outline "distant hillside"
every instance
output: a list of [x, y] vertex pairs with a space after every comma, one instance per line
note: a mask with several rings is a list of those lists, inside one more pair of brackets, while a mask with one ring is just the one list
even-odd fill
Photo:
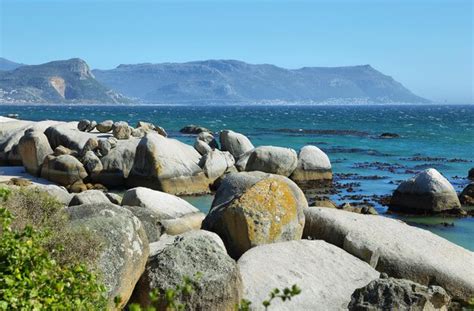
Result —
[[0, 70], [2, 71], [6, 71], [15, 69], [19, 67], [24, 66], [24, 64], [16, 63], [7, 59], [0, 57]]
[[429, 101], [414, 94], [392, 78], [381, 73], [368, 65], [359, 66], [327, 68], [323, 67], [307, 67], [294, 70], [290, 70], [267, 64], [255, 65], [233, 60], [210, 60], [184, 63], [176, 63], [121, 65], [111, 70], [93, 70], [96, 79], [105, 85], [130, 97], [134, 97], [150, 102], [178, 103], [190, 101], [227, 102], [305, 102], [350, 103], [424, 103]]
[[114, 103], [127, 101], [127, 99], [99, 83], [95, 78], [86, 62], [80, 59], [76, 58], [75, 59], [55, 61], [39, 65], [29, 66], [22, 66], [10, 71], [0, 71], [0, 102], [13, 103], [31, 102], [36, 103], [76, 102], [87, 103]]

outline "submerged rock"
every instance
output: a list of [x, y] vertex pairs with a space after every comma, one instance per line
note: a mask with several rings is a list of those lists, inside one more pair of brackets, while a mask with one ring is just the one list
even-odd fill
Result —
[[[306, 219], [303, 238], [321, 239], [333, 244], [362, 259], [368, 261], [374, 259], [372, 254], [379, 257], [375, 266], [379, 272], [384, 272], [392, 277], [407, 279], [425, 285], [436, 284], [443, 287], [453, 299], [466, 302], [474, 296], [474, 271], [470, 263], [474, 263], [474, 253], [448, 241], [428, 231], [410, 226], [398, 220], [374, 215], [362, 215], [354, 213], [349, 213], [335, 209], [310, 207], [304, 210]], [[345, 240], [354, 241], [358, 243], [349, 243]]]
[[383, 133], [378, 137], [383, 138], [399, 138], [400, 136], [399, 134], [386, 132], [384, 133]]
[[432, 285], [428, 287], [405, 279], [385, 278], [382, 278], [371, 281], [368, 285], [358, 289], [352, 294], [351, 301], [348, 306], [349, 310], [359, 311], [386, 310], [447, 310], [451, 299], [442, 287]]
[[115, 309], [114, 297], [118, 296], [122, 299], [117, 308], [123, 308], [126, 304], [137, 282], [144, 271], [146, 262], [149, 254], [149, 248], [147, 238], [141, 222], [128, 210], [110, 203], [104, 204], [87, 204], [72, 206], [67, 208], [73, 227], [85, 227], [96, 235], [102, 242], [102, 246], [98, 257], [94, 265], [101, 273], [107, 290], [108, 305], [108, 309]]
[[[149, 259], [145, 271], [136, 287], [131, 301], [138, 303], [143, 307], [151, 304], [149, 292], [156, 289], [162, 296], [166, 290], [182, 284], [184, 277], [190, 277], [194, 282], [194, 292], [189, 295], [183, 295], [180, 301], [186, 304], [186, 310], [235, 310], [235, 306], [239, 303], [242, 296], [242, 280], [236, 263], [227, 254], [223, 243], [217, 235], [207, 231], [199, 230], [190, 232], [174, 237], [166, 237], [150, 245], [155, 250]], [[154, 306], [163, 311], [163, 301], [160, 301]]]
[[53, 153], [53, 151], [50, 146], [47, 138], [42, 132], [31, 130], [27, 130], [24, 136], [20, 139], [19, 144], [19, 152], [21, 156], [23, 165], [26, 171], [32, 175], [36, 176], [40, 175], [41, 167], [44, 161], [45, 157]]
[[221, 183], [218, 189], [210, 211], [203, 222], [203, 229], [215, 232], [222, 238], [230, 255], [234, 258], [238, 258], [250, 248], [263, 244], [300, 239], [304, 223], [303, 209], [307, 208], [307, 202], [301, 190], [290, 180], [285, 177], [257, 172], [247, 173], [228, 173]]
[[156, 133], [147, 133], [145, 137], [141, 139], [137, 147], [133, 166], [128, 178], [127, 182], [129, 186], [143, 186], [173, 194], [196, 194], [209, 192], [209, 180], [199, 165], [201, 156], [193, 147], [180, 142], [174, 139], [166, 138]]
[[409, 180], [402, 182], [394, 192], [391, 199], [389, 207], [390, 211], [407, 213], [412, 214], [433, 214], [443, 212], [457, 213], [461, 212], [461, 206], [455, 190], [448, 180], [441, 175], [437, 170], [430, 168], [419, 173]]
[[332, 167], [328, 156], [321, 150], [315, 146], [308, 145], [301, 148], [298, 155], [298, 163], [296, 168], [291, 175], [290, 178], [300, 186], [309, 187], [327, 182], [332, 180]]
[[240, 269], [244, 286], [244, 297], [251, 301], [256, 310], [262, 309], [261, 302], [269, 298], [269, 293], [275, 288], [282, 289], [296, 284], [302, 290], [300, 294], [288, 301], [272, 300], [271, 309], [278, 310], [345, 310], [350, 300], [351, 294], [358, 288], [366, 285], [371, 281], [379, 277], [379, 273], [364, 262], [342, 250], [323, 241], [317, 241], [299, 240], [258, 246], [247, 251], [237, 262]]
[[221, 150], [230, 152], [234, 157], [237, 161], [244, 153], [251, 151], [254, 147], [250, 141], [245, 135], [229, 130], [224, 130], [220, 132], [220, 138]]
[[184, 134], [199, 134], [203, 132], [207, 132], [211, 133], [212, 131], [204, 127], [199, 126], [195, 125], [191, 124], [193, 125], [188, 125], [179, 130], [181, 131], [180, 132]]
[[245, 169], [247, 171], [260, 171], [273, 174], [282, 175], [286, 177], [290, 176], [297, 166], [298, 161], [296, 152], [292, 149], [272, 146], [261, 146], [251, 150]]

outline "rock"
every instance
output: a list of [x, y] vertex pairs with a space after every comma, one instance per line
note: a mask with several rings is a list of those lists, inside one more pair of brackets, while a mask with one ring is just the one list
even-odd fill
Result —
[[93, 131], [96, 127], [97, 126], [97, 122], [95, 121], [91, 121], [91, 123], [87, 126], [86, 131], [89, 132]]
[[256, 306], [258, 310], [263, 310], [261, 303], [269, 298], [269, 293], [275, 288], [280, 289], [290, 287], [295, 284], [302, 289], [301, 293], [288, 301], [283, 302], [278, 299], [273, 300], [270, 308], [276, 310], [345, 310], [350, 300], [350, 296], [356, 289], [366, 285], [371, 281], [379, 277], [379, 273], [364, 262], [340, 249], [323, 241], [298, 240], [258, 246], [245, 253], [238, 261], [244, 286], [244, 297], [252, 302], [252, 306]]
[[337, 208], [336, 204], [332, 201], [331, 200], [326, 198], [321, 198], [323, 199], [317, 199], [310, 202], [309, 206], [323, 207], [330, 208]]
[[64, 155], [73, 155], [74, 157], [75, 153], [72, 150], [61, 145], [54, 149], [53, 155], [55, 156]]
[[142, 128], [136, 128], [131, 130], [131, 135], [134, 137], [141, 138], [145, 135], [147, 131]]
[[78, 180], [71, 185], [67, 186], [67, 189], [72, 193], [80, 193], [88, 190], [87, 186], [82, 180]]
[[194, 144], [194, 148], [202, 155], [206, 155], [208, 152], [212, 151], [212, 148], [205, 142], [201, 140], [197, 139], [196, 140]]
[[179, 130], [181, 133], [186, 134], [198, 134], [204, 132], [209, 132], [211, 133], [212, 131], [204, 127], [199, 126], [195, 125], [188, 125]]
[[358, 310], [356, 311], [371, 310], [447, 310], [450, 302], [450, 298], [443, 288], [436, 286], [424, 286], [408, 280], [391, 278], [382, 278], [371, 281], [368, 285], [358, 289], [352, 294], [351, 301], [348, 307], [349, 310]]
[[375, 209], [374, 207], [370, 206], [355, 207], [353, 206], [349, 203], [345, 203], [340, 206], [336, 208], [349, 212], [357, 213], [361, 214], [365, 214], [378, 215], [378, 213]]
[[142, 121], [139, 121], [137, 124], [136, 129], [140, 128], [146, 131], [151, 131], [156, 129], [155, 125], [151, 123]]
[[128, 124], [128, 123], [123, 121], [119, 121], [114, 123], [112, 131], [113, 131], [113, 135], [116, 139], [120, 140], [129, 139], [131, 135], [131, 129]]
[[[471, 264], [465, 263], [474, 263], [474, 253], [452, 243], [426, 230], [410, 226], [398, 220], [374, 215], [362, 215], [354, 213], [349, 213], [335, 209], [309, 207], [305, 212], [306, 220], [303, 237], [324, 240], [343, 249], [347, 234], [351, 234], [358, 243], [345, 250], [356, 256], [365, 249], [379, 250], [379, 257], [376, 269], [380, 272], [384, 272], [393, 277], [408, 279], [423, 285], [436, 284], [443, 287], [454, 299], [466, 302], [474, 295], [474, 271]], [[357, 247], [357, 252], [353, 251]]]
[[383, 133], [378, 137], [383, 138], [399, 138], [400, 136], [400, 135], [395, 133], [391, 133], [385, 132], [387, 133]]
[[248, 171], [260, 171], [273, 174], [282, 175], [286, 177], [290, 176], [297, 166], [298, 160], [296, 152], [292, 149], [272, 146], [261, 146], [254, 149], [250, 154], [245, 170]]
[[462, 205], [474, 206], [474, 183], [471, 183], [465, 187], [459, 196], [460, 201]]
[[106, 156], [110, 151], [112, 149], [112, 145], [110, 144], [109, 140], [105, 139], [100, 139], [98, 142], [98, 149], [100, 153], [102, 156]]
[[312, 187], [332, 181], [332, 167], [328, 156], [321, 150], [315, 146], [308, 145], [301, 148], [298, 155], [298, 161], [296, 169], [293, 172], [290, 177], [291, 179], [301, 186], [308, 187]]
[[97, 130], [102, 133], [107, 133], [111, 131], [113, 127], [114, 122], [111, 120], [106, 120], [97, 124], [96, 127]]
[[459, 213], [461, 205], [453, 187], [446, 178], [444, 178], [437, 170], [430, 168], [419, 173], [412, 178], [401, 183], [395, 191], [392, 196], [389, 207], [390, 211], [412, 214], [433, 214], [442, 212]]
[[77, 129], [77, 122], [71, 122], [67, 123], [63, 123], [54, 125], [47, 128], [44, 133], [48, 138], [50, 144], [53, 149], [61, 145], [75, 151], [80, 152], [84, 149], [84, 147], [90, 138], [96, 139], [97, 135], [93, 133], [82, 132]]
[[106, 195], [106, 196], [110, 202], [117, 205], [121, 205], [122, 199], [123, 198], [119, 195], [115, 193], [108, 192], [104, 194]]
[[[94, 176], [94, 181], [99, 182], [107, 186], [112, 187], [123, 186], [128, 177], [133, 165], [137, 146], [139, 142], [139, 139], [133, 138], [116, 142], [115, 138], [112, 137], [106, 140], [111, 143], [112, 149], [105, 155], [101, 159], [103, 169], [98, 175]], [[114, 147], [113, 142], [117, 145]]]
[[93, 151], [97, 150], [99, 145], [98, 142], [97, 138], [93, 137], [90, 137], [86, 142], [82, 150], [82, 153], [80, 154], [84, 154], [88, 152], [89, 151]]
[[123, 196], [122, 205], [126, 205], [134, 207], [147, 207], [155, 210], [161, 219], [171, 219], [178, 218], [190, 213], [200, 212], [199, 210], [184, 200], [176, 196], [170, 194], [141, 187], [137, 187], [126, 191]]
[[42, 166], [41, 177], [59, 184], [64, 186], [68, 186], [73, 184], [78, 181], [81, 181], [88, 176], [88, 175], [82, 163], [74, 157], [70, 155], [61, 155], [57, 157], [50, 155], [46, 157]]
[[243, 154], [254, 149], [253, 145], [247, 137], [242, 134], [229, 130], [224, 130], [220, 132], [220, 142], [222, 151], [229, 151], [234, 157], [237, 161]]
[[202, 221], [203, 221], [206, 215], [200, 212], [196, 212], [198, 213], [193, 213], [187, 214], [179, 218], [171, 219], [164, 219], [160, 221], [162, 228], [162, 232], [169, 235], [176, 235], [184, 233], [190, 231], [200, 229], [202, 225]]
[[235, 165], [238, 171], [245, 171], [247, 164], [249, 158], [254, 149], [251, 150], [241, 155], [236, 162], [236, 164]]
[[40, 176], [41, 167], [44, 161], [45, 157], [53, 153], [53, 151], [50, 146], [47, 138], [42, 132], [34, 131], [26, 131], [25, 135], [20, 139], [18, 147], [22, 160], [25, 170], [29, 173], [34, 176]]
[[[162, 294], [168, 289], [181, 285], [184, 277], [189, 277], [195, 280], [194, 292], [190, 295], [183, 295], [181, 302], [186, 304], [186, 310], [235, 310], [235, 306], [239, 303], [242, 296], [242, 282], [237, 265], [227, 254], [221, 240], [216, 234], [200, 230], [185, 233], [176, 237], [169, 237], [152, 244], [151, 247], [160, 250], [150, 256], [144, 273], [136, 287], [131, 301], [138, 303], [142, 306], [147, 306], [151, 304], [149, 293], [153, 289], [157, 290]], [[163, 306], [158, 303], [155, 307], [162, 311]], [[201, 275], [197, 281], [197, 274]]]
[[217, 142], [212, 133], [206, 132], [202, 132], [200, 133], [199, 133], [196, 139], [204, 142], [209, 145], [212, 149], [216, 149], [219, 147]]
[[75, 195], [74, 195], [71, 201], [70, 200], [69, 206], [79, 205], [86, 204], [93, 204], [110, 203], [109, 199], [106, 196], [102, 191], [96, 190], [87, 190]]
[[111, 146], [112, 149], [116, 147], [118, 143], [118, 141], [115, 137], [111, 136], [112, 137], [108, 137], [107, 140]]
[[303, 208], [307, 208], [307, 202], [301, 190], [290, 180], [282, 176], [266, 174], [260, 172], [244, 173], [229, 173], [222, 181], [217, 192], [210, 211], [203, 222], [202, 228], [217, 233], [222, 239], [230, 255], [234, 258], [239, 258], [244, 252], [253, 247], [264, 244], [299, 239], [301, 238], [304, 222]]
[[234, 166], [235, 162], [234, 158], [229, 152], [217, 150], [212, 150], [205, 155], [200, 159], [199, 165], [203, 170], [207, 177], [212, 181], [213, 181], [220, 177], [230, 168]]
[[7, 185], [22, 187], [26, 187], [34, 184], [29, 180], [24, 178], [20, 178], [14, 177], [7, 182]]
[[471, 168], [468, 173], [468, 179], [474, 180], [474, 168]]
[[83, 119], [78, 122], [77, 127], [79, 131], [84, 132], [87, 130], [91, 123], [92, 122], [86, 119]]
[[47, 193], [61, 203], [66, 206], [68, 206], [73, 196], [72, 194], [68, 193], [68, 192], [65, 188], [60, 186], [54, 185], [33, 184], [31, 187]]
[[103, 170], [103, 166], [101, 161], [93, 151], [87, 151], [83, 157], [82, 162], [89, 176], [93, 176], [98, 174]]
[[161, 135], [165, 137], [169, 136], [168, 135], [166, 131], [163, 127], [159, 126], [156, 126], [155, 129], [156, 132]]
[[84, 227], [91, 231], [103, 241], [99, 256], [94, 265], [100, 271], [107, 290], [108, 304], [108, 309], [115, 309], [114, 298], [120, 295], [121, 301], [117, 307], [121, 309], [125, 306], [131, 295], [135, 285], [144, 271], [146, 262], [149, 254], [149, 248], [146, 234], [140, 221], [128, 210], [110, 203], [104, 204], [87, 204], [68, 207], [67, 210], [70, 216], [73, 227]]
[[209, 192], [209, 187], [210, 181], [199, 166], [200, 154], [192, 147], [173, 139], [166, 138], [156, 133], [148, 133], [145, 137], [141, 139], [137, 147], [134, 162], [127, 181], [127, 184], [132, 187], [137, 186], [143, 186], [173, 194], [196, 194]]

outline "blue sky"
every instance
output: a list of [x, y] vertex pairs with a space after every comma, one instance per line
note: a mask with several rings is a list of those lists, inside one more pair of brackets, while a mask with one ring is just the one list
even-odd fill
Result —
[[420, 0], [300, 1], [296, 0], [240, 1], [181, 1], [65, 0], [0, 0], [1, 56], [21, 63], [36, 64], [58, 59], [83, 58], [94, 68], [112, 68], [122, 63], [157, 62], [179, 62], [206, 59], [237, 59], [253, 63], [270, 63], [289, 68], [308, 66], [335, 66], [368, 64], [401, 82], [418, 95], [442, 102], [457, 103], [473, 103], [473, 0]]

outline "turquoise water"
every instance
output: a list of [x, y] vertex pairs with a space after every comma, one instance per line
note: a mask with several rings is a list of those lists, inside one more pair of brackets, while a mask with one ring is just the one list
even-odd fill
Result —
[[[452, 182], [458, 192], [468, 183], [466, 176], [469, 169], [474, 166], [474, 105], [444, 106], [423, 106], [419, 105], [387, 106], [196, 106], [104, 106], [26, 105], [22, 106], [0, 106], [0, 115], [18, 112], [20, 119], [39, 120], [49, 119], [62, 120], [77, 120], [84, 118], [100, 121], [105, 119], [124, 120], [133, 125], [140, 120], [152, 122], [163, 126], [171, 136], [191, 144], [195, 138], [179, 134], [179, 129], [188, 124], [197, 124], [214, 130], [231, 129], [247, 134], [255, 145], [268, 145], [285, 146], [298, 149], [306, 144], [314, 144], [326, 151], [332, 161], [337, 183], [351, 184], [352, 192], [342, 191], [331, 196], [337, 202], [360, 202], [366, 199], [382, 214], [387, 210], [370, 195], [387, 195], [396, 188], [398, 182], [411, 176], [416, 172], [428, 167], [435, 167]], [[412, 224], [431, 231], [474, 251], [474, 221], [472, 217], [457, 219], [417, 217], [403, 218]], [[205, 211], [209, 208], [212, 197], [189, 198], [194, 204]], [[379, 135], [385, 132], [396, 133], [401, 137], [392, 139], [380, 139]], [[447, 221], [455, 226], [443, 226]], [[347, 177], [336, 174], [354, 174]], [[360, 197], [347, 197], [347, 195], [357, 195]]]

